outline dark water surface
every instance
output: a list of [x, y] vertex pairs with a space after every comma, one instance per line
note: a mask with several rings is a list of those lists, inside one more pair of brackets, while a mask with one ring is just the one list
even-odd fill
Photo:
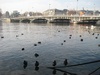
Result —
[[[55, 74], [52, 74], [53, 70], [51, 69], [46, 68], [48, 67], [52, 67], [52, 63], [55, 59], [57, 61], [57, 65], [55, 66], [64, 66], [62, 62], [66, 59], [68, 59], [68, 65], [76, 64], [93, 61], [98, 60], [100, 60], [100, 47], [98, 46], [100, 43], [100, 26], [96, 26], [78, 25], [61, 25], [43, 24], [25, 24], [21, 23], [21, 24], [8, 23], [4, 23], [0, 25], [0, 74], [1, 75], [53, 75]], [[59, 68], [59, 69], [80, 75], [87, 75], [99, 67], [100, 67], [100, 62], [96, 63], [95, 63], [84, 65], [71, 67]], [[35, 61], [39, 61], [39, 69], [37, 72], [35, 69]], [[23, 67], [23, 62], [25, 59], [28, 63], [28, 64], [25, 70]], [[93, 75], [100, 75], [100, 69], [95, 72], [96, 73], [90, 74]], [[57, 70], [55, 75], [62, 75], [63, 75], [63, 72], [58, 71]], [[36, 58], [34, 55], [36, 53], [40, 54], [38, 55], [40, 56]], [[22, 48], [24, 48], [26, 49], [22, 51]], [[40, 40], [41, 44], [39, 44], [38, 43]], [[34, 46], [34, 44], [37, 44], [37, 45], [38, 46]], [[80, 39], [83, 39], [83, 41], [80, 41]], [[4, 37], [5, 38], [1, 38], [3, 35]], [[70, 40], [70, 35], [72, 35]], [[96, 36], [97, 38], [97, 39], [95, 38]], [[66, 42], [63, 41], [66, 40]], [[23, 32], [23, 36], [22, 34]], [[80, 36], [81, 34], [81, 38]]]

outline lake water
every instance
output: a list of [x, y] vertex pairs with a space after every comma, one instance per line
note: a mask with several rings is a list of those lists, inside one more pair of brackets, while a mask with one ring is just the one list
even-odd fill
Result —
[[[46, 68], [48, 67], [52, 67], [52, 64], [55, 59], [57, 63], [56, 67], [63, 66], [63, 61], [66, 59], [68, 59], [68, 65], [70, 65], [88, 62], [98, 60], [100, 60], [100, 47], [98, 46], [100, 43], [100, 26], [86, 25], [63, 25], [45, 24], [33, 24], [15, 23], [2, 23], [0, 25], [0, 75], [63, 75], [63, 72], [57, 71], [56, 69], [56, 74], [53, 74], [53, 69]], [[77, 74], [78, 75], [87, 75], [96, 69], [100, 67], [100, 62], [96, 62], [98, 63], [93, 63], [85, 65], [84, 65], [77, 66], [69, 67], [58, 68], [64, 71], [68, 71], [68, 72]], [[35, 70], [35, 61], [39, 61], [39, 69], [37, 70]], [[25, 70], [23, 67], [23, 62], [25, 59], [28, 63], [28, 64]], [[97, 71], [90, 75], [100, 75], [100, 69], [97, 70]], [[40, 54], [38, 55], [40, 56], [36, 58], [34, 55], [36, 53]], [[24, 48], [26, 49], [22, 51], [22, 48]], [[41, 44], [39, 44], [38, 43], [40, 40]], [[34, 44], [37, 44], [37, 45], [38, 46], [34, 46]], [[1, 38], [3, 35], [4, 37], [5, 38]], [[83, 41], [79, 41], [82, 39], [83, 39]], [[63, 41], [66, 40], [66, 42]], [[71, 40], [70, 38], [71, 35]], [[22, 34], [23, 32], [23, 36]], [[80, 36], [81, 34], [81, 38]], [[96, 38], [97, 36], [97, 40]]]

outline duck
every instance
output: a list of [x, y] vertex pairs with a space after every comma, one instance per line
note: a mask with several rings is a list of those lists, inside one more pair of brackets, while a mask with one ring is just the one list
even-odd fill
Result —
[[34, 44], [34, 46], [37, 46], [37, 44]]
[[66, 42], [66, 40], [63, 41]]
[[3, 38], [4, 38], [4, 36], [0, 37]]
[[91, 34], [94, 35], [94, 34], [95, 33]]
[[82, 35], [79, 36], [82, 37]]
[[41, 42], [38, 42], [38, 44], [41, 44]]
[[28, 63], [25, 59], [23, 63], [23, 68], [26, 69], [26, 68], [28, 64]]
[[56, 64], [56, 60], [54, 60], [52, 65], [55, 66], [56, 66], [57, 62]]
[[18, 35], [15, 36], [18, 37]]
[[26, 49], [24, 48], [22, 48], [22, 51]]
[[64, 65], [66, 66], [68, 63], [67, 59], [64, 60]]
[[98, 39], [98, 37], [95, 37], [95, 39]]
[[21, 35], [24, 35], [22, 32]]
[[35, 57], [38, 57], [40, 55], [36, 53], [35, 52]]
[[63, 43], [60, 44], [63, 45]]
[[97, 34], [98, 36], [100, 35], [98, 34]]
[[71, 37], [68, 38], [71, 39]]
[[100, 44], [98, 44], [98, 47], [100, 47]]
[[58, 32], [60, 32], [59, 30]]
[[38, 67], [39, 66], [39, 62], [37, 60], [35, 63], [35, 67]]
[[72, 36], [71, 34], [70, 36]]
[[80, 40], [83, 41], [83, 39]]

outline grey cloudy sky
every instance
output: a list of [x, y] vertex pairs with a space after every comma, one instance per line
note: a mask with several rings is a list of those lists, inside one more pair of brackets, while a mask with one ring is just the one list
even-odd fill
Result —
[[95, 10], [93, 9], [98, 10], [100, 10], [100, 0], [78, 0], [78, 3], [77, 0], [0, 0], [0, 8], [1, 8], [3, 12], [7, 11], [11, 12], [15, 10], [18, 10], [19, 12], [32, 11], [37, 12], [35, 11], [43, 12], [45, 10], [50, 8], [53, 9], [57, 8], [58, 9], [68, 9], [66, 8], [71, 9], [77, 9], [77, 5], [78, 7], [78, 9], [83, 9], [84, 8], [86, 10]]

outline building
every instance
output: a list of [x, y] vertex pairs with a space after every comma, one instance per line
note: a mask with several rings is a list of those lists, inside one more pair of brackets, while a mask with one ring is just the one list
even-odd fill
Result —
[[95, 11], [94, 14], [96, 15], [100, 15], [100, 11]]
[[44, 10], [43, 15], [66, 15], [68, 10], [66, 9], [62, 10], [56, 9], [49, 9], [45, 11]]
[[78, 14], [78, 11], [72, 10], [68, 10], [67, 15], [74, 15]]

